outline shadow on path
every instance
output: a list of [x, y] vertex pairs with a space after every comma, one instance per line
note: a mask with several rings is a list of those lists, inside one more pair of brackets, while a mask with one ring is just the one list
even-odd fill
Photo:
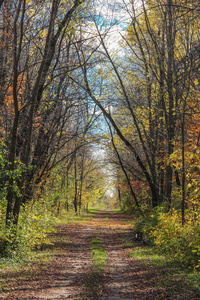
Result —
[[[186, 284], [183, 289], [180, 297], [180, 292], [175, 283], [170, 286], [166, 286], [160, 283], [165, 274], [165, 270], [149, 268], [142, 266], [140, 261], [129, 257], [130, 247], [128, 249], [125, 243], [131, 239], [131, 217], [123, 214], [115, 214], [111, 212], [99, 212], [95, 218], [91, 220], [91, 214], [86, 225], [78, 224], [59, 225], [57, 233], [51, 234], [51, 238], [55, 241], [54, 245], [44, 245], [43, 250], [50, 249], [52, 257], [51, 263], [47, 264], [41, 263], [42, 264], [33, 265], [31, 270], [20, 272], [9, 272], [9, 278], [2, 278], [10, 281], [11, 285], [10, 291], [0, 294], [0, 299], [18, 300], [41, 299], [71, 299], [82, 300], [86, 299], [97, 300], [131, 300], [143, 299], [156, 300], [160, 299], [185, 300], [198, 300], [192, 293], [188, 293]], [[99, 237], [107, 253], [107, 264], [105, 272], [99, 277], [97, 283], [98, 287], [94, 295], [88, 296], [87, 283], [86, 279], [90, 276], [93, 264], [89, 247], [90, 241], [95, 237]]]

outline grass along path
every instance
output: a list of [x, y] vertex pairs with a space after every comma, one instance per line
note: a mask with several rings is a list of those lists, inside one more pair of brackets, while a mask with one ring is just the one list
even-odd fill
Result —
[[49, 245], [44, 245], [43, 249], [36, 252], [37, 262], [28, 262], [23, 266], [18, 265], [14, 269], [8, 268], [4, 270], [0, 268], [1, 284], [5, 288], [0, 295], [0, 299], [21, 300], [38, 299], [73, 299], [112, 300], [147, 299], [151, 300], [170, 299], [193, 300], [200, 299], [198, 292], [198, 288], [194, 287], [194, 280], [189, 281], [186, 272], [181, 271], [177, 266], [171, 267], [169, 263], [164, 266], [161, 265], [146, 254], [151, 248], [146, 248], [139, 244], [134, 243], [131, 227], [132, 217], [122, 214], [118, 214], [111, 212], [94, 213], [62, 225], [57, 225], [57, 233], [50, 234], [50, 239], [55, 244]]
[[99, 291], [101, 290], [101, 284], [103, 276], [103, 273], [105, 269], [106, 263], [106, 258], [107, 256], [105, 251], [99, 238], [95, 236], [90, 243], [90, 248], [92, 256], [93, 264], [91, 270], [89, 274], [85, 280], [85, 285], [87, 290], [87, 294], [85, 295], [85, 299], [93, 299], [98, 298]]

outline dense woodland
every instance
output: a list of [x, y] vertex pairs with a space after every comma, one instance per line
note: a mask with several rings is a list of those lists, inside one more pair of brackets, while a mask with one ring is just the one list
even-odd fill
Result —
[[121, 0], [114, 3], [85, 0], [13, 0], [0, 0], [0, 163], [0, 216], [1, 222], [0, 245], [3, 255], [16, 256], [16, 251], [33, 247], [43, 241], [51, 219], [68, 214], [73, 211], [80, 213], [90, 205], [113, 208], [118, 204], [123, 210], [127, 210], [137, 218], [137, 228], [149, 242], [155, 244], [162, 253], [171, 254], [182, 262], [198, 268], [200, 263], [200, 107], [200, 1], [190, 0], [159, 0], [147, 1]]

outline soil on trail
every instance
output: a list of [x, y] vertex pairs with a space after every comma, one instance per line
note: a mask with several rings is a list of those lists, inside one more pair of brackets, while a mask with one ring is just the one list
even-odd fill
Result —
[[[131, 258], [129, 254], [131, 248], [126, 246], [126, 242], [133, 238], [131, 230], [130, 219], [127, 215], [115, 214], [111, 212], [104, 213], [100, 212], [95, 218], [84, 224], [79, 223], [59, 226], [57, 233], [51, 235], [55, 240], [54, 245], [46, 246], [54, 249], [52, 259], [49, 264], [43, 264], [34, 266], [32, 272], [28, 271], [23, 274], [9, 273], [10, 286], [10, 290], [4, 293], [0, 294], [0, 299], [20, 300], [31, 299], [72, 299], [115, 300], [144, 299], [155, 300], [159, 299], [186, 300], [192, 300], [199, 299], [192, 291], [188, 291], [187, 285], [181, 288], [181, 294], [179, 289], [175, 285], [167, 286], [160, 284], [165, 274], [165, 270], [156, 270], [152, 268], [144, 267], [139, 260]], [[106, 268], [99, 278], [97, 282], [92, 282], [98, 286], [93, 295], [89, 290], [88, 283], [88, 278], [90, 277], [93, 263], [89, 246], [91, 241], [94, 237], [98, 237], [107, 253]], [[8, 280], [8, 278], [3, 279]]]

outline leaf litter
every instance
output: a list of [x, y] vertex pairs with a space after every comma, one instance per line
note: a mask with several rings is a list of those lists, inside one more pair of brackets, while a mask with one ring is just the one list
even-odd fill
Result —
[[[7, 299], [14, 300], [44, 299], [48, 300], [69, 299], [83, 300], [89, 299], [96, 300], [135, 300], [140, 299], [159, 300], [163, 299], [182, 300], [197, 300], [199, 298], [192, 289], [187, 286], [187, 283], [180, 285], [172, 280], [166, 283], [166, 277], [165, 270], [157, 268], [154, 266], [144, 266], [139, 259], [135, 259], [129, 255], [130, 248], [124, 245], [132, 238], [131, 221], [131, 217], [124, 214], [116, 214], [112, 212], [99, 212], [95, 218], [83, 224], [74, 223], [62, 225], [59, 225], [57, 233], [51, 233], [51, 237], [54, 241], [54, 245], [47, 245], [43, 248], [49, 248], [52, 257], [49, 263], [39, 263], [30, 269], [23, 272], [23, 267], [18, 271], [3, 274], [2, 279], [11, 283], [10, 287], [4, 290], [0, 295], [1, 300]], [[92, 257], [89, 246], [92, 239], [98, 235], [107, 254], [106, 267], [97, 282], [93, 283], [97, 285], [94, 294], [89, 293], [87, 279], [90, 276], [93, 264]]]

